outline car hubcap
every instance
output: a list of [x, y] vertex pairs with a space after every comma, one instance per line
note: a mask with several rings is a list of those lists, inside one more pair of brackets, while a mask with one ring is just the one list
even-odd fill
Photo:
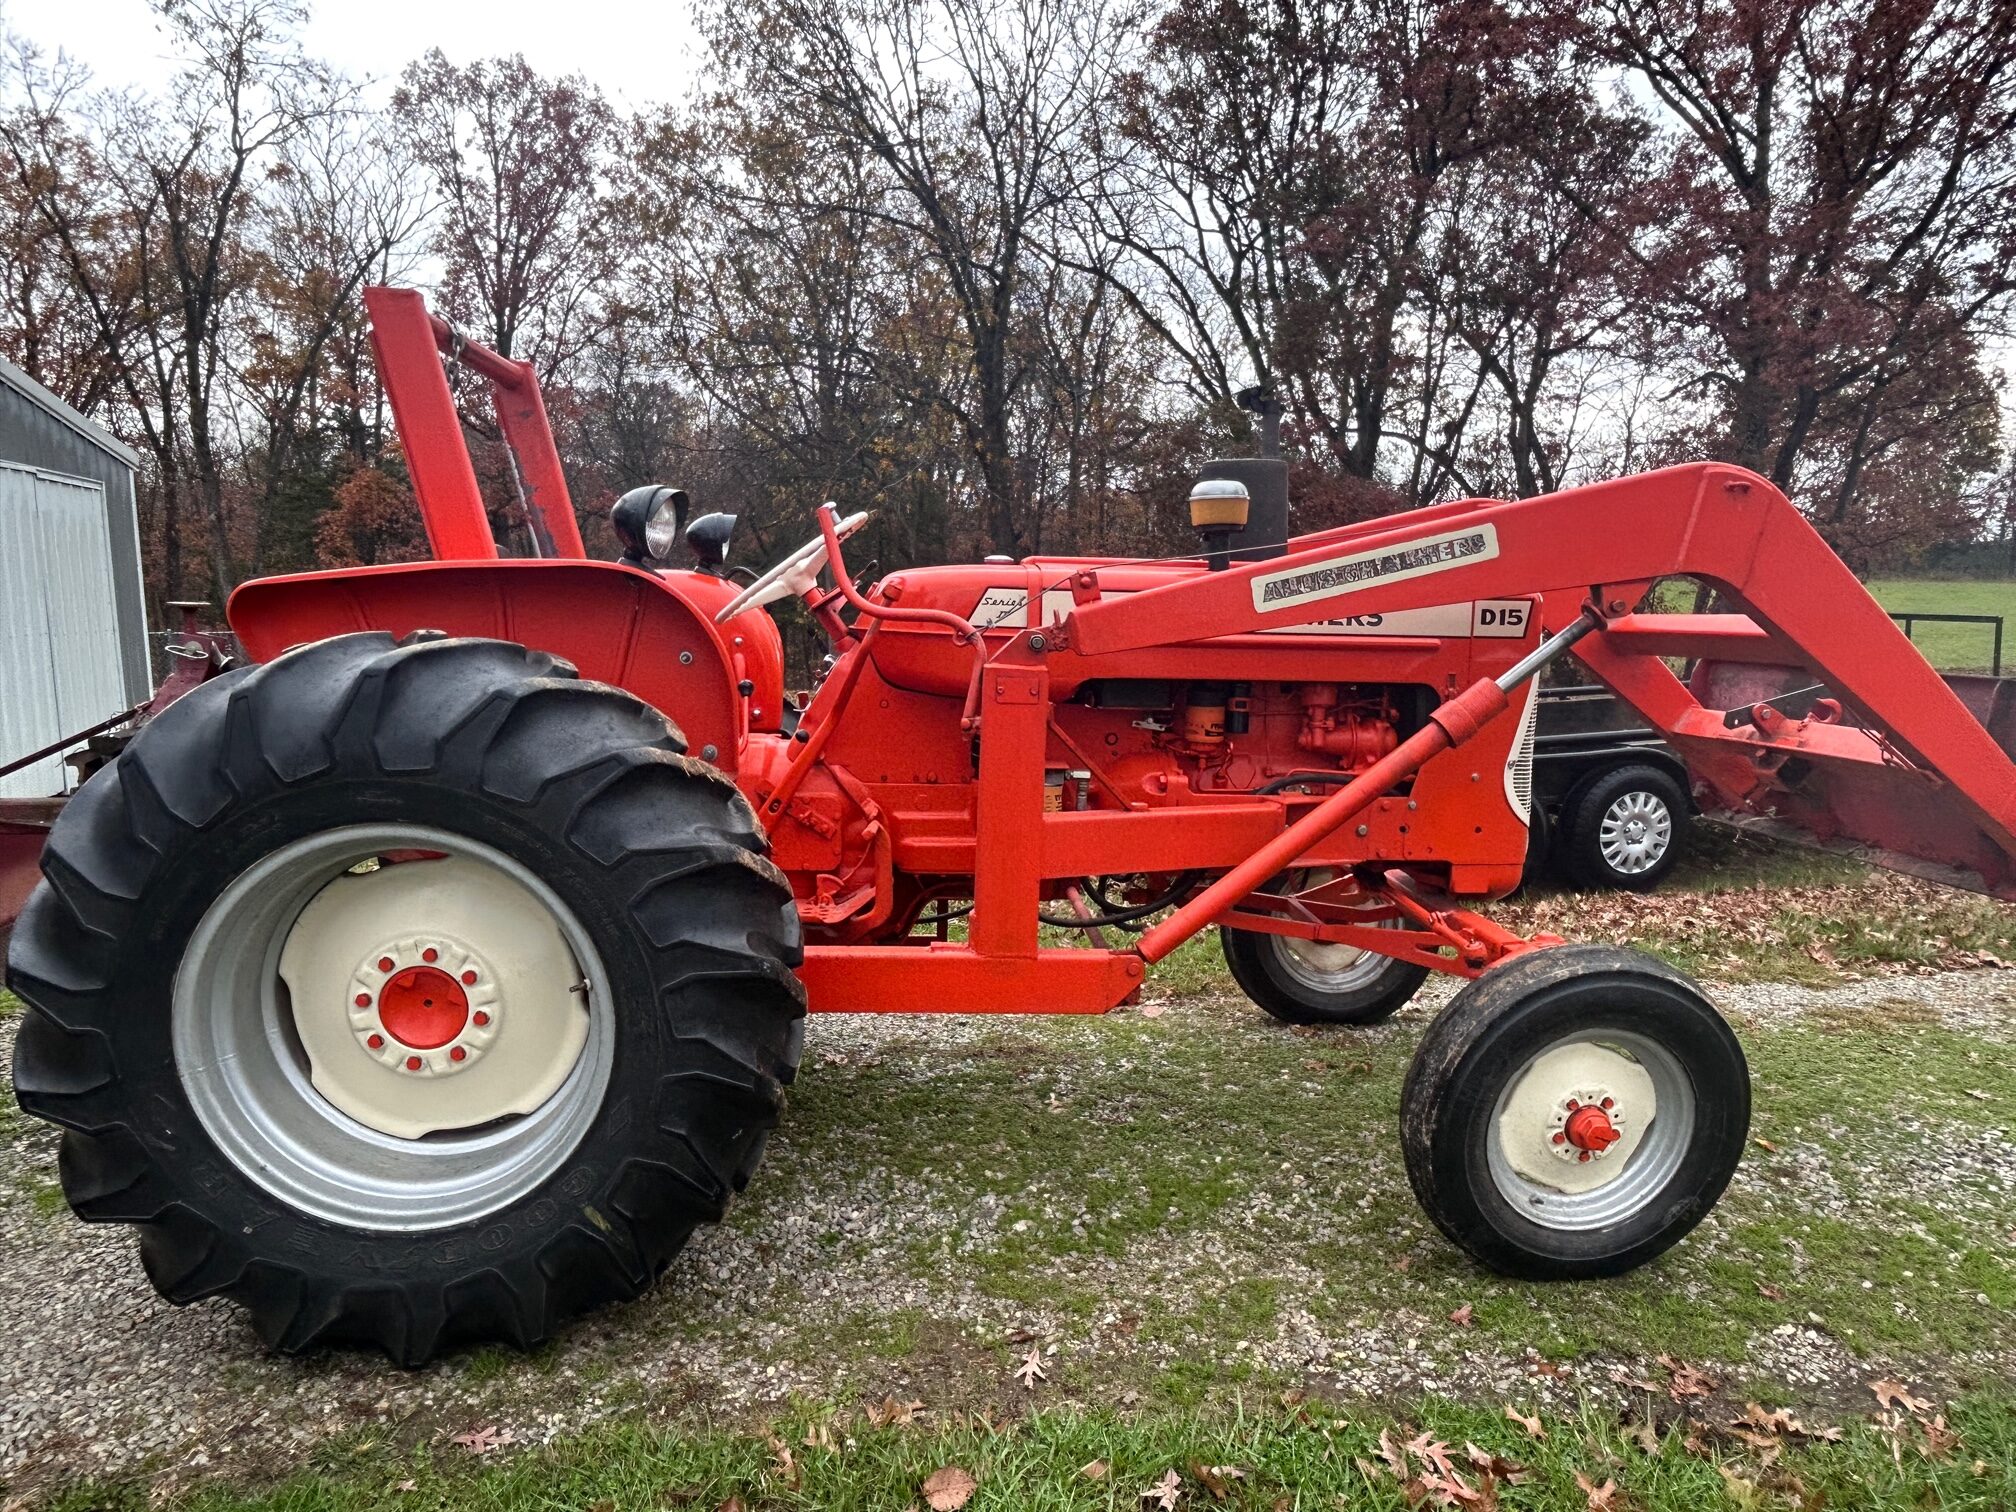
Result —
[[1626, 1219], [1656, 1197], [1678, 1169], [1692, 1137], [1696, 1110], [1691, 1083], [1676, 1058], [1659, 1044], [1638, 1034], [1605, 1030], [1599, 1035], [1565, 1037], [1531, 1057], [1502, 1092], [1488, 1128], [1488, 1164], [1499, 1193], [1527, 1218], [1546, 1227], [1571, 1230], [1594, 1228]]
[[444, 832], [406, 826], [358, 826], [302, 839], [270, 854], [235, 880], [207, 911], [176, 971], [172, 1038], [178, 1074], [204, 1127], [241, 1173], [300, 1209], [361, 1228], [422, 1229], [458, 1224], [511, 1203], [551, 1176], [575, 1149], [599, 1110], [614, 1057], [610, 993], [592, 944], [573, 915], [533, 873], [496, 850]]
[[1673, 823], [1668, 805], [1655, 793], [1634, 790], [1619, 797], [1606, 810], [1599, 831], [1599, 846], [1606, 862], [1613, 870], [1626, 875], [1638, 875], [1656, 866], [1666, 854], [1672, 841]]

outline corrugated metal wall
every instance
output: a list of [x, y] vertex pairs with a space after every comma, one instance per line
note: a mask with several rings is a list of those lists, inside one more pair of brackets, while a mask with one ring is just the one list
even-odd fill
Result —
[[[108, 554], [116, 604], [117, 645], [115, 653], [124, 695], [83, 724], [145, 700], [152, 690], [134, 477], [137, 458], [129, 449], [49, 393], [12, 364], [0, 358], [0, 461], [100, 484], [106, 530], [100, 550]], [[9, 700], [12, 675], [6, 663], [0, 663], [0, 705]], [[0, 764], [26, 751], [0, 740]]]
[[[0, 754], [20, 756], [129, 707], [123, 676], [117, 602], [103, 484], [0, 462]], [[31, 797], [61, 792], [66, 774], [59, 758], [54, 757], [0, 779], [0, 796]]]

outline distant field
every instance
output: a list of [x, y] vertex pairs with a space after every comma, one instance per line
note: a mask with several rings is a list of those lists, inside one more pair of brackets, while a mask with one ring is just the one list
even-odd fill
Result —
[[[1910, 579], [1876, 579], [1867, 584], [1871, 592], [1889, 611], [2003, 615], [2010, 621], [2005, 627], [2004, 671], [2016, 662], [2016, 582]], [[1917, 626], [1914, 638], [1931, 662], [1943, 671], [1986, 671], [1989, 667], [1992, 643], [1992, 628], [1984, 625], [1930, 625]]]

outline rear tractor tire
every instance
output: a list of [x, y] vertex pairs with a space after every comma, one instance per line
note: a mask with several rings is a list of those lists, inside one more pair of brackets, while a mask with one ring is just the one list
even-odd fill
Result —
[[1688, 978], [1650, 957], [1606, 946], [1570, 945], [1525, 952], [1490, 969], [1463, 989], [1426, 1031], [1411, 1065], [1402, 1093], [1402, 1139], [1409, 1179], [1424, 1210], [1450, 1240], [1499, 1274], [1524, 1279], [1576, 1279], [1619, 1275], [1663, 1253], [1697, 1225], [1723, 1193], [1741, 1156], [1749, 1124], [1749, 1080], [1743, 1053], [1725, 1021]]
[[717, 1220], [756, 1167], [802, 1049], [799, 920], [752, 811], [722, 774], [685, 756], [682, 736], [661, 714], [615, 688], [580, 682], [567, 662], [505, 642], [357, 634], [320, 642], [206, 684], [172, 705], [69, 804], [51, 833], [38, 889], [14, 932], [7, 982], [27, 1003], [14, 1069], [21, 1107], [63, 1126], [61, 1182], [81, 1218], [136, 1225], [146, 1274], [170, 1302], [224, 1295], [243, 1303], [267, 1345], [291, 1352], [329, 1343], [373, 1345], [409, 1367], [460, 1341], [537, 1345], [570, 1313], [643, 1293], [699, 1223]]

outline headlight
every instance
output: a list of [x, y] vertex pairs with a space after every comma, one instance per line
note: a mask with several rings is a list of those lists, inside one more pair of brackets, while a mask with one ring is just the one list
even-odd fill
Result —
[[635, 566], [668, 560], [675, 546], [685, 519], [690, 497], [682, 490], [662, 485], [648, 485], [628, 491], [611, 507], [611, 526], [624, 548], [624, 561]]
[[687, 495], [680, 490], [665, 490], [664, 495], [654, 504], [645, 527], [646, 544], [652, 557], [661, 561], [669, 560], [676, 544], [686, 511]]

